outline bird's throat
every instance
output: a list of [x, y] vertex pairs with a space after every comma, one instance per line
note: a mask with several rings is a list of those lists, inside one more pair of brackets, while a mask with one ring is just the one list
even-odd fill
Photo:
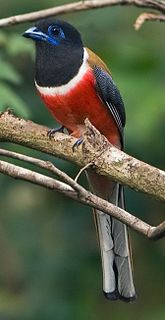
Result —
[[44, 87], [56, 87], [67, 84], [77, 74], [80, 67], [83, 62], [83, 48], [70, 48], [69, 46], [64, 48], [60, 47], [54, 47], [50, 45], [48, 48], [42, 43], [37, 43], [36, 48], [36, 69], [35, 80], [38, 85]]

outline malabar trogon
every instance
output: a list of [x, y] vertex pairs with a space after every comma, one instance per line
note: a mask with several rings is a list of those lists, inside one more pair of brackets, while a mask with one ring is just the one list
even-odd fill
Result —
[[[34, 40], [36, 46], [35, 79], [35, 85], [41, 98], [55, 119], [72, 135], [80, 140], [84, 129], [84, 121], [87, 117], [93, 125], [117, 148], [123, 149], [123, 131], [125, 124], [125, 111], [123, 102], [120, 93], [113, 80], [110, 71], [102, 60], [88, 48], [84, 47], [80, 34], [73, 26], [66, 22], [48, 18], [37, 22], [35, 26], [27, 30], [23, 35]], [[106, 297], [112, 300], [120, 299], [128, 302], [134, 300], [136, 295], [133, 280], [132, 269], [131, 252], [126, 225], [106, 214], [98, 210], [94, 210], [94, 213], [100, 246], [103, 272], [103, 290]], [[119, 184], [110, 180], [108, 177], [98, 175], [92, 171], [88, 170], [87, 174], [91, 190], [97, 195], [118, 206], [124, 208], [124, 202], [123, 187]]]

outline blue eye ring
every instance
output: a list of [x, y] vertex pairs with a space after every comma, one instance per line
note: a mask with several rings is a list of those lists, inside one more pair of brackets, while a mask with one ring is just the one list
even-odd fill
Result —
[[52, 25], [48, 27], [48, 33], [49, 35], [54, 37], [55, 38], [61, 39], [65, 39], [65, 35], [63, 31], [59, 26], [55, 25]]

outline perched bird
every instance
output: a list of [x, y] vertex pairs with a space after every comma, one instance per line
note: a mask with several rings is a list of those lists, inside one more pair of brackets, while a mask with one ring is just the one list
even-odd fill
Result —
[[[73, 26], [66, 22], [52, 19], [51, 18], [38, 21], [35, 26], [24, 32], [24, 37], [30, 38], [35, 41], [36, 46], [35, 79], [35, 83], [37, 90], [43, 101], [53, 116], [61, 125], [61, 129], [66, 128], [71, 135], [78, 138], [80, 142], [84, 128], [84, 121], [87, 117], [93, 125], [117, 148], [123, 149], [123, 131], [125, 124], [125, 111], [123, 102], [120, 94], [112, 78], [110, 71], [102, 60], [88, 48], [84, 47], [80, 34]], [[110, 216], [100, 211], [95, 209], [94, 213], [101, 253], [103, 274], [103, 290], [105, 295], [108, 299], [115, 300], [119, 299], [128, 302], [133, 301], [136, 296], [133, 280], [131, 255], [129, 241], [127, 232], [127, 228], [124, 224]], [[110, 180], [109, 178], [98, 175], [91, 170], [88, 170], [87, 175], [92, 191], [97, 195], [118, 206], [124, 208], [124, 200], [123, 187], [117, 183]]]

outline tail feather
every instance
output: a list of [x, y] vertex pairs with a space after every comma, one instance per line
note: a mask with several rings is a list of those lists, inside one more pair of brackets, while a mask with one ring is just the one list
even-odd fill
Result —
[[[127, 227], [123, 223], [108, 215], [98, 210], [94, 209], [94, 214], [100, 247], [103, 273], [103, 290], [105, 295], [108, 299], [115, 300], [120, 299], [128, 302], [134, 300], [136, 296], [134, 287], [132, 271], [131, 254], [128, 236]], [[106, 177], [102, 177], [90, 171], [88, 171], [87, 175], [91, 188], [95, 194], [119, 206], [124, 207], [124, 203], [123, 188], [118, 184], [111, 181]]]

